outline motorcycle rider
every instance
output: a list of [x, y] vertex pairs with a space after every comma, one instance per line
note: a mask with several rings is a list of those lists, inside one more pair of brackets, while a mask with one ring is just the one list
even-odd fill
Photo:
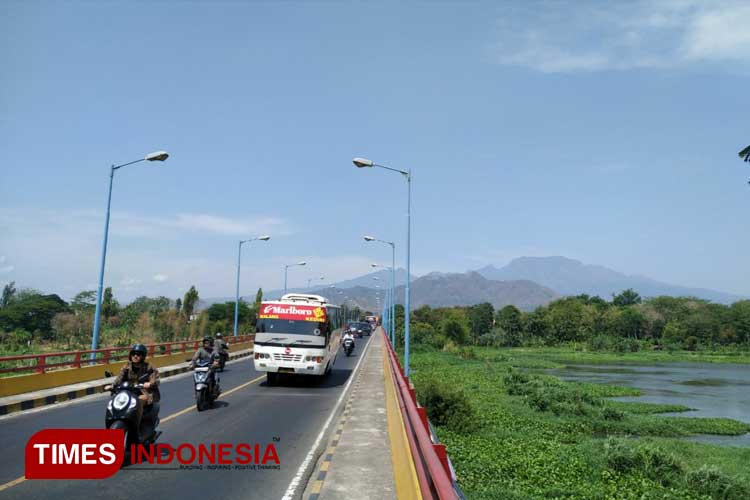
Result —
[[137, 427], [139, 435], [139, 441], [142, 441], [141, 436], [141, 430], [140, 426], [145, 405], [153, 405], [153, 414], [158, 416], [160, 396], [159, 386], [160, 380], [158, 368], [150, 366], [146, 361], [147, 353], [147, 347], [140, 343], [133, 345], [129, 353], [129, 362], [123, 366], [120, 373], [116, 378], [114, 382], [115, 386], [127, 381], [132, 385], [138, 384], [139, 378], [150, 372], [149, 380], [143, 383], [143, 387], [137, 401]]
[[202, 361], [207, 360], [212, 361], [211, 366], [211, 375], [218, 388], [218, 382], [214, 374], [214, 369], [219, 366], [218, 359], [219, 354], [214, 351], [214, 339], [209, 335], [203, 336], [203, 345], [195, 353], [190, 363], [189, 368], [192, 369], [195, 367], [197, 361], [201, 360]]
[[220, 357], [228, 357], [227, 348], [227, 344], [223, 341], [223, 337], [222, 333], [218, 332], [215, 336], [216, 340], [215, 341], [215, 350]]
[[354, 336], [348, 329], [344, 334], [342, 338], [342, 343], [348, 339], [351, 339], [352, 341], [352, 346], [355, 347], [354, 338]]
[[218, 364], [217, 358], [218, 356], [214, 349], [214, 339], [209, 335], [203, 336], [203, 345], [195, 353], [191, 361], [189, 366], [191, 369], [195, 367], [196, 362], [199, 360], [213, 360], [212, 366], [217, 366]]

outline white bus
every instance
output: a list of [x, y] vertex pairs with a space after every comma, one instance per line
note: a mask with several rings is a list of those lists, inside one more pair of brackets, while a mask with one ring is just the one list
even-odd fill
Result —
[[284, 295], [279, 301], [265, 301], [261, 303], [258, 313], [254, 346], [254, 370], [267, 372], [267, 383], [272, 386], [278, 382], [279, 375], [284, 373], [315, 376], [318, 382], [330, 372], [335, 361], [340, 345], [342, 333], [341, 313], [339, 306], [329, 304], [326, 298], [318, 295], [292, 293]]

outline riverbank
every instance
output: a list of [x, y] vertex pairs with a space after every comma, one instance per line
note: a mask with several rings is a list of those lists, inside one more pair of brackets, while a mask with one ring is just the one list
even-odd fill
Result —
[[[664, 498], [697, 499], [750, 497], [750, 449], [721, 447], [685, 441], [679, 437], [701, 434], [737, 435], [750, 431], [750, 424], [724, 418], [708, 419], [654, 415], [655, 412], [688, 410], [685, 406], [608, 401], [609, 397], [639, 395], [638, 389], [619, 386], [561, 381], [557, 378], [537, 373], [535, 369], [556, 367], [564, 361], [592, 363], [590, 359], [565, 359], [574, 350], [465, 348], [453, 352], [414, 352], [412, 356], [412, 379], [437, 428], [440, 439], [446, 444], [462, 487], [469, 498]], [[636, 362], [647, 364], [642, 354]]]
[[556, 347], [525, 348], [521, 347], [516, 348], [502, 349], [503, 352], [511, 353], [515, 358], [527, 358], [539, 360], [544, 360], [557, 364], [601, 364], [624, 363], [643, 364], [681, 362], [725, 363], [750, 364], [750, 351], [737, 349], [695, 351], [677, 350], [644, 350], [632, 352], [592, 351], [582, 344], [577, 346], [573, 345]]

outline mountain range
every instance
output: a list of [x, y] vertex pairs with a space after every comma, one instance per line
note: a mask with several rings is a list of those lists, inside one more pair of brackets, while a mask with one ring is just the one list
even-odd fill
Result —
[[630, 288], [636, 290], [642, 297], [651, 297], [663, 295], [676, 296], [692, 296], [720, 303], [728, 304], [744, 298], [738, 295], [702, 288], [692, 288], [660, 282], [644, 276], [627, 275], [602, 266], [586, 264], [576, 260], [558, 256], [554, 257], [523, 257], [515, 259], [501, 269], [490, 265], [476, 271], [490, 280], [530, 280], [550, 288], [563, 295], [576, 295], [581, 294], [596, 295], [609, 300], [613, 295]]
[[[562, 296], [583, 294], [596, 295], [608, 299], [626, 289], [635, 289], [643, 298], [662, 295], [679, 296], [692, 296], [720, 303], [728, 304], [746, 298], [738, 295], [702, 288], [692, 288], [660, 282], [644, 276], [628, 275], [602, 266], [586, 264], [576, 260], [563, 257], [521, 257], [500, 268], [490, 265], [477, 270], [464, 273], [445, 273], [435, 271], [421, 277], [411, 277], [411, 309], [426, 305], [437, 307], [475, 304], [488, 301], [496, 308], [512, 304], [523, 310], [531, 310]], [[389, 273], [385, 269], [369, 274], [323, 287], [312, 287], [308, 289], [295, 289], [290, 291], [315, 293], [328, 297], [332, 302], [354, 304], [365, 310], [378, 310], [378, 294], [382, 303], [384, 296], [383, 290], [389, 280]], [[207, 307], [216, 302], [234, 301], [233, 297], [201, 299], [199, 308]], [[400, 285], [396, 290], [397, 302], [403, 304], [404, 286]], [[403, 283], [406, 273], [404, 269], [397, 269], [396, 283]], [[278, 298], [284, 291], [274, 290], [264, 294], [266, 298]], [[244, 300], [251, 301], [255, 298], [247, 296]]]

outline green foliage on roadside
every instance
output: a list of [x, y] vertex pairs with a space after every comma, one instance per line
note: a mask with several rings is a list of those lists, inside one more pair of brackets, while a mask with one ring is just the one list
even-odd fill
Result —
[[[720, 447], [681, 440], [676, 437], [700, 433], [742, 433], [750, 430], [748, 424], [728, 419], [703, 419], [654, 415], [659, 411], [684, 411], [689, 408], [676, 405], [653, 405], [612, 401], [606, 398], [640, 393], [631, 388], [589, 383], [568, 383], [530, 370], [560, 366], [549, 355], [560, 350], [474, 348], [450, 344], [442, 351], [414, 352], [411, 359], [411, 377], [421, 404], [425, 406], [441, 441], [445, 444], [463, 490], [469, 499], [521, 498], [528, 499], [568, 498], [573, 499], [746, 499], [750, 480], [750, 449]], [[435, 406], [432, 387], [445, 386], [466, 396], [477, 428], [448, 425], [429, 412]]]

